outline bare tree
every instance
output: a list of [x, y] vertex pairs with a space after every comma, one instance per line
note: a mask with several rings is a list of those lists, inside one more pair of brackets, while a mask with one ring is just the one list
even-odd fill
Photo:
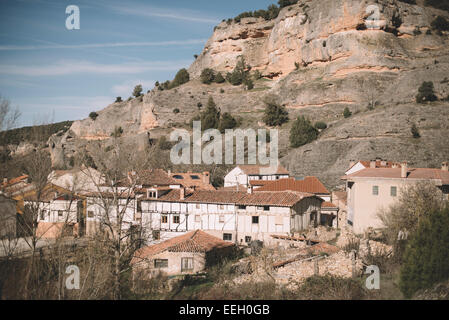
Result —
[[[113, 287], [113, 299], [120, 299], [121, 295], [123, 274], [129, 270], [129, 262], [138, 246], [145, 228], [142, 224], [136, 226], [137, 203], [141, 186], [140, 173], [149, 168], [149, 162], [148, 152], [135, 152], [135, 149], [122, 143], [116, 137], [113, 141], [113, 148], [104, 148], [98, 143], [90, 153], [97, 170], [101, 173], [102, 179], [93, 176], [91, 170], [85, 170], [85, 174], [90, 178], [96, 189], [88, 198], [88, 210], [95, 213], [96, 220], [99, 225], [99, 231], [106, 236], [96, 239], [109, 249], [112, 265], [111, 272]], [[86, 153], [81, 159], [89, 159]]]
[[16, 124], [21, 114], [18, 108], [13, 109], [11, 106], [10, 101], [5, 99], [0, 95], [0, 132], [12, 129]]

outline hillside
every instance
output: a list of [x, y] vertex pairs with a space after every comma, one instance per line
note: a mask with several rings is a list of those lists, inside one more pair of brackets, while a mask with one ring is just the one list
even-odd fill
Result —
[[[174, 127], [188, 128], [189, 120], [199, 112], [198, 103], [205, 106], [209, 97], [213, 97], [223, 112], [230, 112], [241, 119], [241, 127], [263, 128], [262, 119], [265, 96], [274, 96], [288, 109], [290, 120], [300, 115], [306, 115], [313, 121], [324, 121], [330, 125], [315, 142], [295, 150], [288, 147], [288, 133], [291, 123], [281, 127], [281, 149], [282, 161], [294, 175], [317, 175], [331, 187], [336, 186], [350, 159], [370, 159], [377, 156], [399, 161], [406, 159], [416, 166], [437, 166], [449, 156], [449, 148], [441, 137], [448, 136], [449, 102], [442, 102], [426, 105], [416, 105], [415, 98], [422, 81], [433, 81], [437, 97], [441, 100], [449, 94], [449, 38], [447, 32], [439, 32], [431, 25], [437, 16], [449, 17], [449, 12], [422, 5], [418, 0], [418, 6], [395, 0], [364, 1], [355, 0], [304, 0], [282, 9], [276, 19], [244, 18], [239, 22], [225, 21], [218, 25], [202, 52], [188, 70], [191, 80], [182, 86], [169, 90], [154, 89], [140, 99], [112, 104], [98, 113], [98, 118], [75, 121], [66, 135], [50, 137], [53, 164], [62, 166], [71, 155], [95, 139], [107, 144], [115, 128], [122, 127], [124, 142], [136, 143], [140, 149], [148, 143], [148, 134], [153, 138], [169, 134]], [[242, 86], [233, 86], [229, 83], [205, 85], [198, 79], [203, 69], [210, 68], [225, 74], [233, 70], [241, 56], [254, 71], [259, 70], [264, 77], [255, 82], [255, 88], [248, 91]], [[379, 7], [379, 17], [375, 21], [375, 29], [366, 29], [368, 15], [365, 8], [374, 3]], [[413, 139], [410, 132], [411, 123], [416, 123], [421, 132], [422, 139]], [[347, 106], [354, 114], [350, 119], [343, 119], [342, 112]], [[374, 110], [366, 111], [369, 103], [377, 106]]]

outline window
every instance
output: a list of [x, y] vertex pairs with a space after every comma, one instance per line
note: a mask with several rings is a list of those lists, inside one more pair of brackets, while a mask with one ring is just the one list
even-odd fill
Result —
[[372, 194], [376, 196], [379, 195], [379, 186], [373, 186], [372, 193]]
[[264, 209], [264, 207], [262, 206], [258, 206], [257, 209], [259, 211], [263, 211]]
[[154, 262], [154, 267], [159, 269], [162, 268], [168, 268], [168, 259], [155, 259]]
[[40, 213], [40, 220], [45, 220], [46, 210], [42, 210]]
[[270, 207], [268, 206], [264, 206], [264, 211], [270, 211]]
[[259, 224], [259, 217], [257, 216], [253, 216], [252, 219], [252, 223], [255, 224]]
[[396, 197], [397, 195], [397, 187], [393, 186], [392, 188], [391, 186], [391, 195], [392, 197]]
[[224, 215], [220, 215], [219, 218], [219, 223], [224, 223], [225, 221], [225, 216]]
[[244, 205], [239, 205], [238, 208], [240, 210], [246, 210], [246, 206]]
[[180, 180], [184, 179], [183, 176], [179, 175], [174, 175], [173, 178]]
[[173, 223], [175, 224], [179, 224], [180, 222], [180, 216], [178, 215], [174, 215], [173, 218]]
[[157, 197], [157, 192], [153, 191], [149, 192], [148, 193], [148, 198], [152, 198], [156, 199]]
[[251, 243], [252, 239], [250, 236], [246, 236], [245, 238], [245, 242], [247, 243]]
[[223, 240], [226, 241], [232, 241], [232, 234], [226, 233], [224, 233], [223, 236]]
[[182, 258], [181, 261], [181, 272], [192, 271], [193, 271], [193, 258]]
[[161, 219], [161, 223], [165, 224], [168, 223], [168, 216], [166, 215], [162, 215]]
[[192, 180], [199, 180], [200, 179], [198, 175], [192, 175], [190, 176]]
[[201, 216], [199, 215], [195, 215], [195, 222], [197, 222], [197, 223], [201, 222]]
[[58, 217], [63, 217], [63, 211], [62, 210], [58, 210]]
[[88, 211], [88, 218], [94, 218], [94, 212], [92, 211]]

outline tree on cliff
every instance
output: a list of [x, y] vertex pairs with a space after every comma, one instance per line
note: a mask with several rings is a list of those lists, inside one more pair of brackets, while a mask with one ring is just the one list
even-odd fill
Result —
[[177, 87], [190, 81], [190, 76], [188, 72], [185, 68], [179, 70], [174, 79], [170, 84], [169, 88], [171, 89]]
[[133, 96], [137, 97], [136, 98], [141, 96], [142, 94], [143, 88], [142, 90], [142, 85], [139, 85], [135, 86], [135, 87], [133, 91]]
[[266, 107], [264, 111], [264, 115], [263, 120], [266, 125], [271, 126], [280, 126], [285, 123], [288, 122], [289, 118], [288, 117], [288, 113], [283, 106], [281, 106], [276, 102], [274, 98], [267, 98], [265, 101]]
[[312, 125], [310, 121], [303, 116], [299, 116], [293, 124], [290, 133], [290, 144], [292, 148], [297, 148], [313, 141], [318, 137], [318, 130]]
[[430, 82], [423, 82], [419, 89], [416, 98], [417, 103], [421, 103], [422, 104], [428, 102], [437, 101], [438, 99], [435, 94], [434, 90], [434, 86], [433, 82], [429, 81]]
[[218, 110], [214, 101], [212, 97], [210, 95], [206, 109], [202, 112], [200, 116], [201, 122], [201, 126], [202, 130], [215, 129], [217, 129], [219, 125], [220, 117], [220, 110]]
[[213, 81], [214, 83], [215, 75], [215, 74], [213, 70], [209, 68], [204, 68], [200, 76], [200, 79], [203, 84], [211, 84]]

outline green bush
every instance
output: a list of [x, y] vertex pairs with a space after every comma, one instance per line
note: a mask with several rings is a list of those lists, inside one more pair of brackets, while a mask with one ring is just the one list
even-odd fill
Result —
[[122, 102], [122, 98], [120, 97], [116, 97], [115, 103], [121, 103]]
[[440, 31], [449, 31], [449, 22], [446, 18], [442, 16], [439, 16], [432, 21], [431, 25], [433, 29]]
[[111, 132], [111, 137], [117, 138], [121, 137], [124, 131], [123, 131], [122, 127], [116, 127], [113, 132], [112, 134]]
[[323, 122], [316, 122], [315, 127], [316, 129], [323, 130], [327, 129], [327, 124]]
[[352, 116], [352, 112], [350, 111], [348, 107], [347, 106], [344, 110], [343, 114], [344, 118], [348, 118]]
[[160, 150], [169, 150], [173, 147], [172, 146], [171, 142], [168, 141], [165, 136], [161, 136], [159, 140], [157, 145]]
[[422, 104], [428, 102], [437, 101], [438, 99], [435, 94], [434, 91], [434, 86], [433, 82], [423, 82], [419, 89], [418, 90], [418, 94], [416, 98], [417, 103], [421, 103]]
[[280, 126], [285, 123], [288, 122], [289, 118], [288, 117], [288, 113], [283, 106], [281, 106], [274, 101], [265, 101], [266, 107], [264, 111], [264, 113], [263, 120], [266, 125], [271, 126]]
[[181, 113], [180, 112], [179, 108], [175, 108], [173, 111], [174, 115], [175, 114]]
[[91, 112], [89, 115], [90, 118], [94, 121], [97, 119], [98, 115], [99, 114], [95, 112]]
[[224, 133], [226, 129], [232, 129], [236, 127], [237, 126], [237, 122], [233, 116], [229, 113], [228, 114], [227, 112], [222, 115], [220, 120], [219, 123], [218, 130], [222, 133]]
[[214, 79], [215, 82], [219, 84], [224, 83], [226, 81], [222, 74], [220, 72], [218, 73], [217, 74]]
[[404, 295], [410, 299], [417, 290], [428, 288], [437, 283], [449, 279], [449, 242], [449, 208], [447, 205], [444, 209], [432, 211], [425, 216], [421, 218], [418, 228], [416, 232], [409, 241], [404, 256], [404, 261], [401, 269], [399, 286]]
[[293, 124], [290, 133], [290, 143], [291, 147], [296, 148], [300, 147], [313, 141], [318, 137], [318, 130], [312, 125], [310, 121], [303, 116], [299, 116]]
[[413, 124], [411, 128], [411, 132], [413, 136], [413, 138], [417, 139], [421, 137], [418, 127], [417, 128], [416, 124]]
[[179, 70], [174, 79], [169, 85], [168, 89], [171, 89], [177, 87], [190, 81], [190, 76], [188, 72], [185, 68]]
[[215, 74], [213, 70], [209, 68], [206, 68], [201, 72], [200, 79], [203, 84], [211, 84], [213, 81], [214, 83], [215, 75]]
[[143, 88], [142, 90], [142, 85], [139, 85], [135, 86], [135, 87], [133, 91], [133, 96], [137, 97], [136, 98], [141, 96], [142, 94]]
[[278, 3], [281, 9], [282, 8], [286, 7], [292, 5], [299, 3], [298, 2], [298, 0], [279, 0]]
[[226, 80], [230, 83], [235, 86], [241, 85], [249, 76], [249, 72], [250, 68], [246, 63], [243, 57], [241, 56], [237, 62], [236, 66], [232, 73], [228, 73], [226, 77]]

